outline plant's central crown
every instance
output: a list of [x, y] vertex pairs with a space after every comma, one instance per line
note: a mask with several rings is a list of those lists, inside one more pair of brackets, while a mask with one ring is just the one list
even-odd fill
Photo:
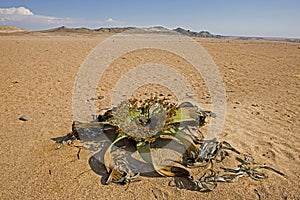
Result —
[[114, 121], [119, 128], [122, 133], [127, 135], [137, 141], [143, 140], [145, 141], [149, 141], [153, 140], [161, 134], [161, 132], [170, 128], [170, 124], [173, 120], [172, 118], [175, 114], [176, 109], [178, 109], [176, 105], [166, 102], [163, 100], [158, 100], [154, 98], [150, 98], [143, 102], [138, 103], [135, 99], [128, 101], [122, 102], [115, 110], [113, 115]]

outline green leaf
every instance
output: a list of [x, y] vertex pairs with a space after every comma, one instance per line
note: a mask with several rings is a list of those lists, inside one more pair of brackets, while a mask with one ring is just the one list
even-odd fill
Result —
[[192, 107], [183, 107], [176, 110], [176, 112], [175, 116], [172, 117], [174, 123], [178, 123], [188, 121], [196, 121], [197, 119], [197, 112], [196, 108]]
[[180, 131], [176, 131], [178, 132], [165, 132], [161, 135], [167, 135], [172, 136], [178, 139], [183, 145], [186, 150], [186, 153], [189, 158], [193, 156], [193, 155], [197, 155], [199, 153], [199, 149], [194, 142], [190, 136]]
[[111, 152], [112, 148], [114, 145], [115, 144], [121, 140], [128, 137], [127, 135], [118, 135], [118, 136], [111, 144], [106, 151], [104, 155], [104, 164], [106, 168], [106, 169], [109, 173], [114, 167], [114, 164], [113, 159], [111, 155]]
[[198, 149], [196, 145], [190, 136], [180, 131], [176, 131], [178, 132], [165, 132], [161, 135], [168, 135], [172, 136], [176, 138], [182, 143], [185, 148], [186, 149], [190, 149], [196, 151]]
[[163, 176], [167, 176], [172, 177], [176, 176], [185, 177], [190, 177], [190, 173], [186, 170], [182, 168], [174, 166], [167, 165], [167, 166], [157, 164], [153, 162], [151, 155], [150, 147], [150, 143], [142, 142], [138, 142], [137, 145], [137, 149], [142, 158], [148, 163], [151, 163], [153, 166], [156, 172]]
[[152, 159], [150, 149], [150, 143], [143, 142], [139, 141], [141, 142], [138, 142], [136, 146], [139, 153], [143, 160], [147, 162], [148, 163], [152, 163]]

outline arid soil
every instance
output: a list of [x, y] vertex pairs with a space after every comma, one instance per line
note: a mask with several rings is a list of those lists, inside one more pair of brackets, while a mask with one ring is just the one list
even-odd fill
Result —
[[[300, 199], [299, 179], [300, 173], [300, 100], [300, 44], [296, 43], [249, 40], [228, 40], [195, 38], [210, 54], [221, 74], [226, 90], [227, 106], [226, 119], [220, 140], [226, 140], [242, 152], [251, 154], [258, 163], [264, 163], [286, 174], [286, 178], [266, 170], [269, 178], [256, 181], [246, 177], [241, 178], [235, 183], [220, 183], [214, 192], [202, 193], [172, 186], [173, 178], [152, 177], [143, 177], [141, 181], [132, 183], [128, 186], [115, 184], [105, 185], [101, 183], [102, 176], [91, 170], [88, 161], [90, 155], [87, 150], [81, 150], [80, 159], [77, 158], [77, 148], [66, 146], [57, 149], [58, 145], [50, 139], [65, 135], [71, 131], [72, 119], [72, 98], [74, 83], [81, 64], [90, 52], [111, 34], [66, 34], [62, 35], [50, 33], [29, 34], [24, 33], [13, 35], [8, 34], [0, 36], [0, 122], [1, 155], [0, 190], [0, 199], [194, 199]], [[137, 51], [123, 59], [115, 60], [99, 84], [98, 94], [104, 96], [102, 105], [109, 101], [110, 93], [115, 79], [121, 76], [131, 65], [151, 61], [161, 61], [180, 68], [180, 58], [169, 56], [165, 53], [156, 51], [150, 52]], [[193, 73], [188, 71], [191, 83], [203, 98], [200, 103], [209, 106], [207, 90], [197, 80]], [[144, 96], [152, 92], [168, 93], [154, 86], [146, 86], [136, 91]], [[29, 121], [19, 121], [20, 115], [28, 115]]]

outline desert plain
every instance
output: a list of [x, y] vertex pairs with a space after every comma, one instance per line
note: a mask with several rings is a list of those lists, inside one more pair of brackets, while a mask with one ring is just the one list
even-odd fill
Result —
[[[87, 150], [82, 149], [79, 160], [77, 156], [77, 148], [66, 146], [57, 149], [58, 144], [50, 139], [70, 133], [73, 119], [72, 112], [72, 98], [74, 85], [79, 68], [89, 53], [104, 40], [112, 36], [112, 33], [91, 34], [85, 33], [20, 33], [13, 33], [0, 34], [0, 137], [1, 141], [0, 152], [1, 159], [0, 164], [0, 199], [195, 199], [300, 199], [300, 118], [300, 43], [283, 41], [218, 39], [212, 38], [193, 38], [209, 53], [219, 70], [226, 90], [227, 107], [225, 124], [219, 139], [227, 141], [240, 151], [251, 154], [258, 163], [264, 163], [284, 173], [286, 177], [267, 171], [269, 178], [260, 180], [255, 180], [245, 177], [240, 178], [236, 183], [220, 183], [215, 191], [202, 193], [170, 185], [174, 178], [158, 177], [143, 177], [141, 181], [132, 183], [128, 186], [116, 184], [105, 185], [101, 183], [101, 176], [90, 169], [88, 162], [90, 154]], [[177, 64], [183, 61], [162, 52], [137, 51], [114, 62], [99, 83], [98, 95], [105, 97], [99, 102], [100, 106], [108, 102], [114, 81], [133, 66], [148, 61], [167, 62], [184, 70], [185, 63]], [[209, 106], [209, 94], [195, 78], [192, 72], [188, 72], [192, 86], [200, 91], [200, 103]], [[144, 95], [149, 94], [153, 88], [158, 92], [165, 93], [155, 86], [146, 86], [136, 91]], [[20, 115], [28, 115], [29, 121], [19, 121]]]

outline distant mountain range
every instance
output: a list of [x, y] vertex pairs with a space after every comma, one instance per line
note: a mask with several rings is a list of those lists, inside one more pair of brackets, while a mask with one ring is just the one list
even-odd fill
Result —
[[247, 40], [266, 40], [277, 41], [296, 42], [300, 43], [300, 39], [296, 38], [280, 38], [262, 37], [258, 37], [240, 36], [230, 36], [216, 35], [209, 33], [211, 32], [206, 31], [194, 32], [195, 31], [186, 30], [182, 28], [178, 27], [178, 28], [172, 30], [185, 35], [193, 37], [212, 38], [224, 39], [228, 39]]
[[35, 32], [39, 32], [46, 33], [53, 32], [57, 32], [64, 33], [62, 32], [73, 33], [118, 33], [129, 30], [134, 29], [136, 28], [134, 27], [126, 27], [122, 28], [118, 27], [112, 28], [100, 28], [96, 29], [82, 28], [69, 28], [65, 26], [61, 26], [61, 27], [46, 30], [38, 31]]
[[210, 32], [206, 31], [195, 32], [178, 27], [178, 28], [172, 30], [175, 31], [184, 35], [190, 36], [193, 37], [197, 37], [212, 38], [224, 38], [225, 36], [211, 34]]
[[[119, 33], [125, 31], [134, 29], [148, 31], [164, 32], [165, 31], [169, 32], [172, 31], [168, 29], [160, 26], [158, 26], [147, 28], [126, 27], [108, 28], [89, 29], [87, 28], [70, 28], [63, 26], [60, 27], [46, 30], [38, 31], [37, 32], [47, 33], [52, 32], [56, 32], [65, 33], [63, 32], [70, 33]], [[187, 36], [196, 37], [215, 38], [224, 38], [224, 36], [218, 35], [214, 35], [207, 31], [195, 32], [181, 28], [177, 28], [172, 30], [174, 31]]]
[[[49, 33], [66, 34], [79, 33], [86, 34], [109, 33], [120, 33], [124, 31], [135, 29], [137, 30], [157, 32], [169, 32], [172, 31], [162, 26], [158, 26], [147, 28], [125, 27], [103, 28], [94, 29], [84, 28], [71, 28], [63, 26], [56, 28], [46, 30], [36, 31], [30, 31], [16, 27], [8, 26], [0, 26], [0, 35], [14, 34], [29, 33]], [[281, 38], [259, 37], [250, 37], [234, 36], [230, 36], [216, 35], [211, 33], [207, 31], [202, 31], [198, 32], [187, 30], [179, 27], [172, 30], [174, 31], [187, 36], [194, 37], [208, 38], [227, 39], [250, 40], [268, 40], [277, 41], [296, 42], [300, 43], [300, 39], [296, 38]]]

